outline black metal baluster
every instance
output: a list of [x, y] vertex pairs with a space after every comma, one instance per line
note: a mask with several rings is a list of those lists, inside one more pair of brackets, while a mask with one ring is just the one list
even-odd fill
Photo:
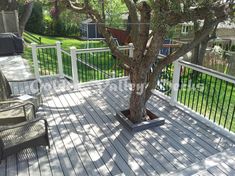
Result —
[[187, 82], [185, 94], [184, 99], [184, 103], [182, 104], [186, 105], [187, 92], [188, 88], [189, 78], [190, 73], [189, 75], [189, 68], [186, 69], [188, 69], [187, 78]]
[[212, 76], [210, 76], [209, 87], [207, 93], [207, 97], [205, 109], [204, 114], [204, 116], [206, 116], [207, 108], [210, 96], [210, 92], [212, 79]]
[[232, 86], [229, 98], [228, 106], [225, 118], [224, 126], [223, 126], [225, 129], [226, 125], [228, 118], [229, 111], [231, 103], [233, 93], [234, 85], [233, 83]]
[[210, 119], [211, 119], [212, 109], [213, 111], [213, 106], [215, 95], [217, 84], [217, 79], [218, 81], [217, 77], [215, 80], [213, 93], [212, 96], [212, 100], [210, 109], [209, 118]]
[[[197, 101], [196, 108], [196, 112], [199, 112], [197, 111], [198, 109], [198, 108], [200, 97], [200, 90], [198, 90]], [[201, 72], [200, 75], [200, 85], [203, 77], [203, 74]]]
[[222, 116], [224, 105], [224, 104], [227, 92], [228, 83], [226, 80], [226, 84], [224, 93], [224, 97], [223, 98], [221, 110], [219, 120], [219, 126], [221, 123]]
[[216, 118], [218, 107], [220, 94], [222, 86], [222, 80], [220, 80], [220, 85], [219, 89], [218, 96], [216, 104], [215, 112], [213, 121], [215, 122], [216, 120]]
[[[195, 78], [195, 86], [194, 84], [195, 88], [194, 86], [193, 98], [191, 106], [191, 110], [192, 109], [194, 108], [194, 104], [195, 96], [197, 89], [198, 77], [199, 73], [196, 71], [194, 71], [195, 75], [196, 75]], [[193, 79], [194, 79], [194, 78], [193, 77]]]

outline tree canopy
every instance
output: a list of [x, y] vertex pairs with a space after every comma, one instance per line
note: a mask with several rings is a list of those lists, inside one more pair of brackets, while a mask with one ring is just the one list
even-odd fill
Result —
[[[100, 31], [105, 39], [113, 54], [123, 62], [123, 67], [129, 71], [132, 84], [132, 91], [130, 101], [130, 107], [131, 119], [135, 122], [139, 122], [145, 113], [145, 104], [152, 94], [151, 90], [155, 88], [156, 84], [156, 79], [163, 68], [191, 50], [207, 37], [219, 23], [233, 16], [234, 14], [234, 0], [124, 0], [119, 2], [123, 2], [128, 10], [130, 17], [130, 36], [134, 46], [134, 52], [133, 57], [126, 56], [118, 49], [111, 35], [106, 28], [104, 19], [100, 10], [97, 4], [101, 1], [91, 0], [61, 0], [67, 7], [77, 13], [83, 13], [89, 15], [98, 25]], [[158, 54], [163, 45], [165, 37], [170, 29], [180, 23], [194, 21], [203, 20], [203, 25], [197, 32], [194, 39], [188, 43], [182, 45], [174, 52], [161, 60], [157, 59]], [[139, 89], [142, 85], [144, 87], [144, 91], [140, 94], [138, 94]], [[112, 1], [106, 2], [107, 3], [112, 3]]]

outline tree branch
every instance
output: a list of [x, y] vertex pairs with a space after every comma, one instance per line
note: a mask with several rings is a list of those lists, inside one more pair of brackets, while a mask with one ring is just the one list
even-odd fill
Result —
[[166, 23], [171, 26], [177, 25], [179, 23], [187, 22], [191, 21], [200, 20], [204, 20], [207, 16], [212, 14], [216, 17], [219, 18], [223, 18], [223, 19], [229, 15], [227, 14], [232, 12], [230, 11], [225, 10], [229, 8], [228, 4], [223, 4], [218, 6], [218, 4], [214, 4], [214, 5], [200, 8], [190, 9], [185, 12], [179, 12], [169, 11], [167, 14]]
[[194, 40], [187, 44], [182, 45], [178, 50], [165, 58], [157, 63], [153, 69], [152, 73], [150, 74], [148, 88], [147, 86], [146, 92], [146, 96], [145, 100], [147, 101], [150, 97], [152, 93], [151, 91], [155, 88], [158, 75], [159, 75], [164, 67], [169, 64], [173, 62], [185, 54], [190, 51], [196, 46], [204, 39], [205, 39], [218, 23], [221, 19], [216, 19], [218, 20], [213, 20], [209, 22], [204, 24], [203, 28], [197, 33], [200, 35], [196, 35], [199, 37], [194, 38]]
[[138, 4], [137, 3], [137, 8], [140, 12], [141, 18], [139, 29], [140, 27], [139, 38], [139, 43], [138, 41], [135, 45], [136, 52], [138, 56], [136, 58], [140, 59], [139, 60], [139, 61], [143, 58], [144, 52], [145, 52], [147, 43], [149, 39], [150, 22], [151, 16], [151, 7], [145, 2], [143, 1]]
[[131, 30], [130, 35], [133, 42], [134, 43], [136, 43], [138, 40], [138, 26], [137, 24], [139, 23], [137, 11], [136, 5], [134, 1], [132, 0], [124, 0], [125, 3], [129, 11], [129, 13], [131, 20]]
[[20, 18], [19, 19], [19, 25], [20, 35], [22, 36], [23, 33], [26, 25], [31, 15], [33, 7], [34, 2], [32, 1], [30, 1], [25, 4], [24, 5], [23, 12]]
[[68, 8], [75, 12], [80, 13], [86, 13], [87, 7], [86, 5], [88, 4], [76, 4], [76, 3], [69, 0], [65, 0], [64, 2], [65, 2]]
[[124, 68], [128, 69], [130, 65], [130, 62], [131, 58], [128, 58], [130, 57], [126, 55], [121, 52], [116, 45], [112, 36], [108, 31], [102, 18], [98, 11], [97, 11], [91, 7], [88, 0], [84, 0], [84, 4], [83, 7], [78, 7], [74, 5], [74, 3], [69, 0], [66, 0], [68, 7], [72, 10], [78, 13], [88, 13], [92, 20], [96, 22], [99, 30], [105, 39], [112, 53], [120, 60], [124, 63], [126, 67]]

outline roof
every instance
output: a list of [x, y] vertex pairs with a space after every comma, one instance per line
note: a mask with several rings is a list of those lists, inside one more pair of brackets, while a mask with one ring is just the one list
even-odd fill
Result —
[[110, 33], [111, 33], [114, 38], [117, 38], [118, 42], [122, 44], [125, 44], [130, 43], [130, 37], [127, 31], [126, 31], [119, 29], [111, 28], [107, 28]]
[[[235, 29], [235, 23], [227, 20], [228, 21], [226, 21], [219, 23], [218, 28], [219, 29]], [[180, 23], [181, 25], [188, 26], [193, 26], [193, 22], [192, 21], [188, 22]], [[202, 20], [198, 21], [200, 22], [200, 26], [204, 25], [203, 24], [203, 21]]]
[[93, 20], [89, 18], [81, 22], [82, 24], [93, 23]]

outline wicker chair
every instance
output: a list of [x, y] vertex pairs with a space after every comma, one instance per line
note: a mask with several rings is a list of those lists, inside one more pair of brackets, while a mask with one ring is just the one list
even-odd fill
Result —
[[16, 153], [23, 149], [31, 147], [42, 146], [48, 146], [50, 147], [48, 135], [48, 125], [46, 120], [44, 119], [34, 119], [32, 120], [17, 124], [18, 125], [10, 126], [0, 127], [0, 162], [8, 156]]
[[11, 125], [12, 125], [29, 120], [36, 118], [35, 113], [36, 112], [34, 104], [32, 102], [26, 101], [14, 100], [12, 101], [4, 101], [0, 102], [0, 126]]
[[6, 77], [4, 75], [0, 69], [0, 101], [7, 100], [16, 100], [22, 96], [22, 94], [15, 94], [11, 93], [13, 92], [11, 88], [10, 83], [18, 83], [16, 84], [24, 83], [22, 84], [27, 83], [30, 88], [31, 83], [32, 85], [35, 83], [37, 84], [35, 88], [34, 88], [36, 91], [32, 93], [31, 91], [26, 93], [31, 96], [33, 97], [28, 100], [29, 101], [30, 101], [35, 105], [36, 109], [40, 106], [40, 104], [42, 101], [40, 90], [40, 84], [36, 79], [32, 79], [16, 80], [12, 80], [8, 81]]

